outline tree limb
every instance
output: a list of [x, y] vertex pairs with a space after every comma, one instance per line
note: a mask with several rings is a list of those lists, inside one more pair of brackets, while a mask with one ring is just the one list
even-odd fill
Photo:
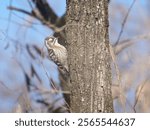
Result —
[[13, 10], [21, 12], [28, 15], [33, 16], [33, 14], [25, 10], [11, 6], [6, 7], [10, 10]]
[[32, 12], [31, 13], [25, 10], [11, 6], [9, 6], [8, 9], [18, 11], [22, 13], [26, 14], [37, 19], [41, 21], [42, 23], [43, 24], [47, 26], [53, 30], [55, 32], [62, 32], [60, 31], [64, 30], [65, 26], [60, 27], [62, 28], [56, 27], [56, 25], [52, 24], [48, 21], [47, 21], [44, 19], [43, 18], [37, 10], [32, 10]]
[[137, 36], [132, 37], [134, 38], [124, 40], [122, 41], [117, 45], [113, 46], [116, 56], [117, 55], [121, 52], [126, 48], [134, 44], [138, 41], [144, 39], [142, 40], [146, 39], [150, 39], [150, 33], [141, 35]]

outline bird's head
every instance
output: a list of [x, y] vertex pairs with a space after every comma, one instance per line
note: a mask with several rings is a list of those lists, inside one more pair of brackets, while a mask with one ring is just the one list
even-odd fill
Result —
[[58, 39], [52, 36], [48, 36], [50, 37], [46, 37], [44, 43], [45, 41], [45, 46], [49, 49], [51, 49], [58, 41]]

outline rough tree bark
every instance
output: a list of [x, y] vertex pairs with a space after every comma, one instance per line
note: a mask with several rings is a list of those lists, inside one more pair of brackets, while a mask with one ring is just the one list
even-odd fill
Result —
[[111, 68], [110, 66], [111, 62], [109, 49], [108, 30], [108, 0], [94, 0], [96, 1], [88, 0], [67, 0], [67, 7], [66, 26], [66, 30], [65, 28], [67, 41], [68, 56], [70, 72], [71, 84], [71, 108], [72, 112], [113, 112], [113, 104], [111, 92]]

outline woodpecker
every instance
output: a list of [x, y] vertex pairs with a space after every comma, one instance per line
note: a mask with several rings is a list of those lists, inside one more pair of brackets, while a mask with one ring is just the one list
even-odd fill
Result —
[[49, 57], [49, 59], [53, 61], [58, 67], [58, 69], [60, 72], [60, 73], [64, 78], [65, 80], [68, 76], [69, 72], [68, 73], [68, 68], [67, 57], [68, 57], [66, 48], [62, 45], [58, 43], [58, 39], [52, 36], [48, 36], [50, 37], [46, 37], [45, 40], [45, 45], [48, 51]]
[[[53, 61], [58, 67], [59, 72], [59, 76], [60, 84], [63, 90], [68, 91], [70, 92], [70, 88], [69, 85], [70, 81], [69, 76], [68, 66], [67, 57], [68, 57], [66, 48], [62, 45], [58, 43], [58, 39], [52, 36], [50, 36], [45, 38], [45, 45], [48, 51], [49, 57], [49, 59]], [[70, 95], [66, 94], [64, 94], [64, 96], [65, 100], [68, 105], [67, 104], [67, 108], [70, 103]]]

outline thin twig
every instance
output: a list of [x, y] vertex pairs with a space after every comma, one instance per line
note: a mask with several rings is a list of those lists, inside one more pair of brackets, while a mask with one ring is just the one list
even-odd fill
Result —
[[[9, 31], [11, 18], [11, 9], [8, 15], [8, 24], [6, 30], [6, 34], [9, 35]], [[9, 6], [13, 5], [12, 4], [12, 0], [9, 1]]]
[[[8, 86], [4, 85], [6, 84], [4, 83], [1, 81], [0, 80], [0, 84], [4, 87], [9, 90], [11, 90]], [[8, 90], [8, 92], [9, 92], [9, 91]]]
[[6, 38], [7, 33], [6, 35], [5, 32], [2, 30], [0, 30], [0, 40], [5, 40]]
[[118, 43], [121, 43], [115, 46], [114, 47], [115, 54], [117, 55], [121, 52], [126, 48], [132, 45], [137, 42], [137, 41], [142, 40], [150, 39], [150, 33], [146, 33], [148, 34], [144, 34], [132, 37], [132, 38], [124, 40]]
[[[117, 62], [117, 58], [115, 54], [114, 49], [111, 44], [109, 44], [110, 52], [113, 63], [115, 68], [118, 82], [118, 84], [120, 88], [120, 94], [123, 98], [124, 97], [126, 96], [123, 94], [123, 90], [121, 82], [121, 77], [120, 73]], [[124, 113], [125, 111], [125, 105], [122, 104], [124, 104], [122, 98], [120, 97], [122, 105], [123, 109], [124, 107]]]
[[[43, 36], [46, 36], [41, 32], [37, 29], [37, 28], [33, 26], [29, 27], [29, 25], [25, 24], [18, 23], [17, 21], [11, 20], [10, 22], [14, 24], [18, 24], [16, 25], [23, 27], [21, 26], [28, 27], [38, 33]], [[8, 19], [2, 18], [0, 16], [1, 21], [2, 20], [8, 21]], [[8, 39], [8, 34], [6, 37], [5, 35], [5, 40], [7, 36]], [[3, 33], [4, 35], [4, 32]], [[1, 40], [1, 39], [0, 38], [0, 40]]]
[[31, 1], [31, 0], [27, 0], [29, 5], [33, 11], [33, 7]]
[[35, 87], [37, 88], [33, 90], [39, 91], [39, 93], [44, 94], [70, 94], [70, 92], [68, 91], [66, 91], [53, 89], [48, 90], [50, 89], [46, 89], [43, 87]]
[[25, 10], [11, 6], [6, 7], [10, 10], [13, 10], [21, 12], [28, 15], [33, 16], [33, 14]]
[[11, 6], [9, 6], [8, 9], [18, 11], [28, 15], [35, 18], [39, 20], [45, 25], [52, 29], [53, 30], [55, 31], [53, 32], [62, 32], [66, 26], [65, 25], [61, 27], [56, 27], [56, 25], [52, 24], [48, 21], [47, 21], [38, 14], [37, 13], [35, 10], [32, 10], [32, 13], [29, 12], [25, 10]]
[[142, 91], [145, 85], [148, 80], [148, 79], [144, 81], [139, 87], [140, 90], [136, 92], [138, 92], [138, 93], [136, 97], [135, 103], [133, 107], [133, 108], [136, 113], [136, 109], [135, 108], [138, 102]]
[[123, 33], [124, 28], [129, 15], [131, 10], [134, 5], [136, 1], [137, 0], [133, 0], [132, 4], [131, 4], [125, 17], [123, 21], [119, 35], [117, 40], [115, 44], [116, 46], [118, 44]]
[[13, 12], [12, 13], [12, 14], [21, 19], [24, 21], [26, 21], [28, 23], [36, 25], [43, 25], [40, 23], [36, 23], [28, 20], [20, 16]]

